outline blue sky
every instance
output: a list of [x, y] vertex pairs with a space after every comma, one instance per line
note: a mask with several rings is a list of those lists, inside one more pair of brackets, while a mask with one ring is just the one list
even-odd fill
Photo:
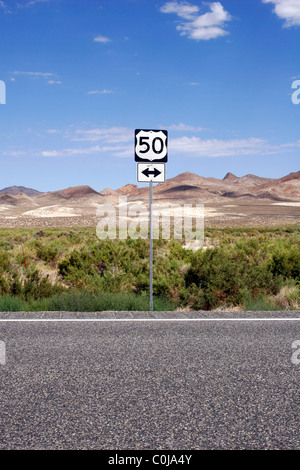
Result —
[[0, 79], [6, 83], [6, 105], [0, 105], [0, 186], [22, 185], [46, 191], [87, 184], [98, 190], [108, 187], [115, 189], [127, 183], [136, 183], [136, 164], [134, 160], [134, 129], [139, 128], [169, 130], [169, 160], [167, 166], [168, 179], [184, 171], [221, 178], [229, 171], [240, 176], [251, 173], [267, 177], [279, 177], [299, 169], [300, 143], [300, 105], [292, 103], [292, 84], [300, 78], [300, 0], [222, 0], [218, 2], [202, 1], [122, 0], [0, 0]]

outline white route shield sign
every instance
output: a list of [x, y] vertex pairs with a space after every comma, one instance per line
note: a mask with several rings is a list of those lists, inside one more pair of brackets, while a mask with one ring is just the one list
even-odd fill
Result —
[[168, 132], [165, 130], [146, 130], [137, 129], [135, 132], [135, 161], [140, 162], [156, 162], [163, 163], [167, 162], [168, 158]]

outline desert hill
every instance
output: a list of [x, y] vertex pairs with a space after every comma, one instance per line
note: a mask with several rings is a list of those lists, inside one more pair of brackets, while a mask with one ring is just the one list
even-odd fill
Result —
[[229, 180], [230, 181], [236, 181], [234, 180], [238, 179], [240, 178], [230, 172], [229, 172], [224, 176], [223, 181]]
[[0, 190], [0, 194], [6, 194], [17, 195], [21, 193], [26, 195], [30, 197], [30, 196], [34, 196], [40, 194], [40, 192], [36, 190], [31, 188], [27, 188], [23, 186], [9, 186], [11, 187], [7, 187]]
[[126, 184], [126, 185], [120, 188], [116, 191], [119, 195], [127, 195], [135, 193], [138, 189], [139, 189], [137, 185], [133, 184]]
[[[153, 200], [165, 204], [203, 203], [205, 208], [206, 223], [212, 224], [217, 223], [223, 226], [230, 223], [231, 225], [252, 224], [263, 226], [267, 224], [274, 224], [300, 223], [300, 171], [278, 178], [265, 178], [250, 174], [239, 177], [229, 172], [221, 179], [213, 177], [204, 177], [191, 172], [184, 172], [153, 187]], [[127, 196], [129, 203], [148, 204], [149, 198], [149, 188], [147, 184], [140, 187], [135, 184], [127, 184], [116, 190], [108, 188], [98, 191], [86, 185], [73, 187], [60, 190], [41, 193], [33, 189], [18, 186], [14, 186], [0, 190], [0, 227], [61, 226], [95, 226], [97, 222], [96, 211], [98, 206], [104, 203], [108, 203], [117, 206], [119, 202], [119, 196]]]
[[[154, 186], [154, 196], [165, 198], [178, 196], [179, 198], [186, 199], [198, 197], [203, 197], [207, 200], [211, 199], [212, 201], [217, 199], [246, 197], [257, 198], [267, 198], [279, 200], [300, 200], [300, 170], [277, 179], [260, 177], [252, 174], [239, 177], [229, 172], [221, 179], [210, 177], [204, 177], [191, 172], [185, 172], [171, 178], [167, 179], [165, 183], [160, 183]], [[37, 202], [46, 199], [57, 203], [57, 199], [62, 199], [71, 201], [94, 197], [98, 198], [125, 195], [133, 199], [140, 197], [146, 197], [148, 193], [148, 186], [145, 185], [140, 187], [135, 184], [127, 184], [116, 190], [109, 188], [97, 191], [87, 185], [72, 187], [56, 191], [42, 193], [33, 189], [20, 186], [13, 186], [0, 190], [0, 196], [2, 203], [5, 201], [9, 204], [17, 204], [17, 200], [10, 196], [22, 198], [26, 197]]]
[[79, 198], [88, 197], [92, 195], [98, 195], [100, 194], [89, 186], [85, 185], [86, 186], [81, 186], [71, 187], [61, 190], [53, 192], [51, 194], [56, 197], [66, 199], [75, 199]]
[[25, 206], [35, 206], [34, 199], [30, 197], [23, 193], [20, 193], [16, 195], [11, 194], [7, 193], [0, 193], [0, 207], [4, 205], [12, 206], [16, 207]]
[[101, 195], [106, 196], [116, 195], [118, 194], [117, 191], [114, 190], [110, 188], [106, 188], [102, 190], [98, 193]]

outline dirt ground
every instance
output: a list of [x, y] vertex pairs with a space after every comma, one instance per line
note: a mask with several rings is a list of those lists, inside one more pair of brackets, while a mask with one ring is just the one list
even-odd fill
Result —
[[[275, 227], [293, 225], [300, 225], [300, 202], [260, 203], [256, 201], [252, 204], [246, 203], [238, 203], [234, 202], [221, 205], [212, 203], [204, 204], [204, 227], [226, 227], [230, 228], [245, 227]], [[87, 211], [82, 208], [77, 210], [71, 207], [54, 209], [49, 207], [44, 209], [40, 208], [35, 211], [23, 211], [19, 209], [8, 209], [0, 211], [0, 228], [35, 228], [58, 227], [95, 227], [100, 219], [96, 214], [96, 208], [89, 207]], [[179, 203], [179, 201], [174, 201], [174, 203]]]

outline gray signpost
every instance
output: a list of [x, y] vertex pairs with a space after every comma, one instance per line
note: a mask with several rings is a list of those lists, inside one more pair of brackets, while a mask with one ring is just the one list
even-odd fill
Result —
[[165, 182], [165, 164], [168, 159], [168, 134], [166, 130], [147, 130], [137, 129], [135, 132], [135, 160], [137, 163], [137, 181], [149, 183], [149, 240], [150, 244], [149, 263], [149, 307], [151, 312], [153, 309], [153, 216], [152, 212], [153, 196], [153, 183]]
[[149, 303], [150, 311], [153, 311], [153, 217], [152, 213], [153, 193], [153, 184], [151, 180], [150, 182], [149, 195], [149, 219], [150, 217], [149, 224], [149, 243], [150, 247], [149, 260]]

